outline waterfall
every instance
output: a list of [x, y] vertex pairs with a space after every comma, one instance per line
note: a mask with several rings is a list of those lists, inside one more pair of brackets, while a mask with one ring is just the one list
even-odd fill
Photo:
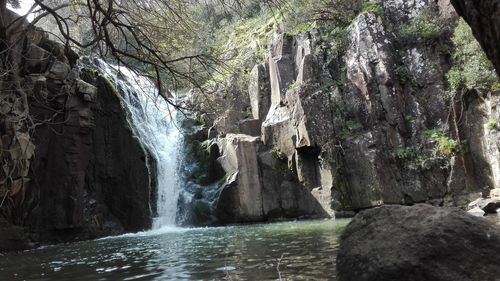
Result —
[[[114, 83], [121, 94], [122, 106], [129, 112], [127, 119], [134, 133], [139, 140], [150, 152], [156, 161], [157, 189], [157, 216], [153, 221], [153, 229], [175, 225], [180, 182], [179, 169], [178, 170], [182, 139], [182, 135], [176, 123], [176, 110], [161, 97], [157, 97], [157, 89], [150, 79], [139, 75], [127, 68], [110, 65], [99, 59], [94, 59], [94, 63], [104, 75]], [[150, 174], [152, 167], [148, 167]]]

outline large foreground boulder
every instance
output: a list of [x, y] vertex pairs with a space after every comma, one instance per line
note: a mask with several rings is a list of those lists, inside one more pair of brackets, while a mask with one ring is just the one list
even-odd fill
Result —
[[404, 280], [408, 281], [417, 280], [450, 281], [473, 280], [500, 280], [500, 265], [497, 257], [500, 252], [500, 227], [493, 224], [481, 218], [474, 217], [460, 210], [434, 207], [422, 203], [411, 207], [403, 206], [385, 206], [364, 211], [358, 214], [348, 226], [342, 236], [337, 261], [338, 276], [340, 281], [354, 280], [359, 281], [367, 280], [376, 281]]

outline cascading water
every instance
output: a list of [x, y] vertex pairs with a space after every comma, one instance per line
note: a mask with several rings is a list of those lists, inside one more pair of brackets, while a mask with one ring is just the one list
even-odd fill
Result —
[[153, 229], [158, 229], [162, 227], [175, 225], [180, 181], [179, 171], [178, 167], [182, 140], [182, 136], [176, 124], [176, 110], [161, 97], [157, 97], [157, 89], [150, 79], [135, 73], [127, 68], [110, 65], [99, 59], [94, 59], [94, 64], [116, 85], [122, 96], [122, 104], [128, 111], [128, 121], [138, 139], [149, 151], [156, 160], [157, 180], [157, 216], [153, 222]]

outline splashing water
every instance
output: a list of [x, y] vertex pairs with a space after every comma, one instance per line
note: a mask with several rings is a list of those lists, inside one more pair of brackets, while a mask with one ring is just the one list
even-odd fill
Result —
[[[122, 105], [129, 112], [127, 119], [135, 134], [145, 148], [149, 151], [156, 161], [157, 191], [157, 216], [153, 222], [153, 229], [157, 229], [175, 225], [180, 178], [179, 173], [180, 146], [182, 142], [182, 136], [176, 123], [176, 110], [161, 97], [157, 97], [157, 90], [152, 81], [145, 77], [137, 74], [124, 67], [110, 65], [99, 59], [94, 59], [94, 63], [103, 73], [109, 79], [115, 84], [122, 97]], [[153, 167], [148, 167], [151, 176]]]

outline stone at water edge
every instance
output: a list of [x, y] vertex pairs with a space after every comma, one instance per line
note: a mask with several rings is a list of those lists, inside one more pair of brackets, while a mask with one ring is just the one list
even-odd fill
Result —
[[471, 209], [467, 211], [470, 214], [474, 216], [481, 217], [485, 215], [486, 214], [480, 207], [476, 206]]
[[500, 280], [500, 262], [498, 258], [500, 251], [500, 227], [480, 218], [472, 216], [461, 210], [435, 207], [423, 204], [418, 204], [412, 207], [404, 206], [387, 206], [366, 210], [358, 214], [347, 227], [341, 237], [339, 252], [337, 258], [337, 273], [340, 281], [385, 281], [398, 280], [415, 281], [419, 280], [446, 281], [487, 280]]
[[489, 198], [485, 199], [484, 198], [480, 198], [475, 200], [468, 205], [468, 212], [471, 213], [476, 213], [481, 210], [484, 214], [496, 214], [498, 209], [500, 209], [500, 200], [498, 199], [493, 199]]

